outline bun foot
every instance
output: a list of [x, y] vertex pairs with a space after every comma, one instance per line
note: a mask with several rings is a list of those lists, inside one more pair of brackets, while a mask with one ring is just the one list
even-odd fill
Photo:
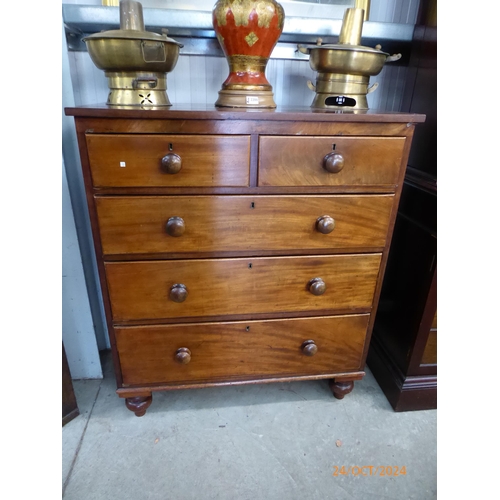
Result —
[[130, 411], [134, 412], [137, 417], [140, 417], [145, 415], [147, 408], [151, 405], [152, 401], [152, 395], [147, 396], [139, 396], [125, 399], [126, 406]]
[[350, 393], [354, 387], [354, 381], [340, 381], [336, 382], [335, 380], [329, 380], [329, 386], [335, 398], [339, 399], [343, 399], [345, 395]]

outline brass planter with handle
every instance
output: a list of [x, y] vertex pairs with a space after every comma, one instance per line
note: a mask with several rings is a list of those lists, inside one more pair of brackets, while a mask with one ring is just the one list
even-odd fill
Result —
[[120, 5], [120, 29], [101, 32], [89, 36], [83, 39], [86, 44], [91, 59], [97, 68], [105, 71], [110, 91], [108, 97], [107, 104], [113, 106], [139, 106], [143, 107], [160, 106], [171, 106], [167, 93], [167, 73], [173, 70], [177, 62], [180, 49], [183, 45], [168, 37], [165, 29], [162, 34], [145, 31], [141, 3], [129, 0], [121, 0]]
[[370, 77], [379, 74], [383, 68], [385, 63], [396, 61], [401, 58], [401, 54], [391, 55], [382, 51], [379, 45], [373, 48], [360, 45], [364, 14], [364, 10], [359, 8], [346, 9], [343, 21], [338, 44], [323, 44], [322, 39], [318, 39], [316, 45], [299, 45], [298, 50], [302, 53], [310, 55], [309, 61], [311, 69], [317, 72], [316, 83], [308, 82], [309, 88], [314, 91], [316, 95], [311, 106], [313, 108], [355, 111], [363, 111], [368, 109], [367, 95], [378, 87], [378, 83], [370, 86]]

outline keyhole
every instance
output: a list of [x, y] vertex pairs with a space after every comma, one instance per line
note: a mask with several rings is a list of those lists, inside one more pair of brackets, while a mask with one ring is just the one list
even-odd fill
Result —
[[248, 266], [249, 269], [252, 269], [252, 263], [249, 263]]
[[247, 332], [250, 331], [250, 326], [246, 326], [246, 330]]
[[336, 149], [336, 144], [332, 144], [332, 150], [335, 151]]
[[251, 208], [254, 209], [255, 207], [255, 202], [251, 202]]
[[173, 149], [173, 144], [171, 143], [169, 143], [169, 150], [172, 151]]

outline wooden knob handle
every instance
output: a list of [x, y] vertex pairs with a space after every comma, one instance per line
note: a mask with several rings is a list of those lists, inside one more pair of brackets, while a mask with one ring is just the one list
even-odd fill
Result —
[[188, 295], [188, 291], [185, 285], [183, 284], [175, 284], [171, 287], [169, 297], [172, 301], [180, 303], [185, 301]]
[[323, 160], [323, 166], [325, 170], [331, 173], [338, 173], [343, 169], [344, 165], [344, 157], [339, 153], [335, 153], [333, 152], [326, 155]]
[[324, 294], [326, 290], [326, 285], [322, 278], [315, 278], [309, 281], [309, 291], [314, 295], [318, 296]]
[[191, 351], [187, 348], [183, 347], [178, 349], [177, 350], [174, 357], [176, 361], [182, 364], [186, 364], [190, 362], [191, 358]]
[[176, 174], [181, 170], [182, 166], [182, 161], [180, 156], [174, 153], [169, 153], [162, 158], [161, 163], [161, 168], [163, 172], [170, 174]]
[[304, 354], [308, 356], [312, 356], [317, 353], [318, 349], [318, 348], [314, 341], [312, 340], [307, 340], [302, 343], [301, 349], [303, 353]]
[[331, 217], [327, 215], [326, 215], [319, 217], [316, 222], [316, 227], [317, 231], [323, 234], [327, 234], [331, 233], [334, 229], [335, 225], [335, 220]]
[[169, 218], [166, 224], [166, 233], [173, 237], [178, 237], [183, 235], [185, 231], [185, 224], [184, 220], [180, 217], [175, 216]]

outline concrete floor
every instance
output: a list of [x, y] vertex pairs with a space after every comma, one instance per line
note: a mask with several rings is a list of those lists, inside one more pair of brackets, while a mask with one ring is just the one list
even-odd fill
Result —
[[[144, 417], [138, 418], [125, 407], [124, 401], [115, 394], [115, 382], [109, 355], [103, 357], [104, 380], [73, 381], [81, 415], [63, 427], [63, 500], [212, 500], [324, 500], [433, 499], [437, 497], [436, 447], [437, 443], [437, 410], [395, 413], [369, 370], [363, 381], [356, 382], [354, 391], [342, 400], [334, 399], [325, 381], [268, 384], [155, 393], [152, 404]], [[378, 476], [379, 466], [393, 466], [393, 476]], [[334, 475], [342, 466], [355, 468], [350, 473]], [[404, 466], [407, 473], [394, 477], [395, 470]]]

